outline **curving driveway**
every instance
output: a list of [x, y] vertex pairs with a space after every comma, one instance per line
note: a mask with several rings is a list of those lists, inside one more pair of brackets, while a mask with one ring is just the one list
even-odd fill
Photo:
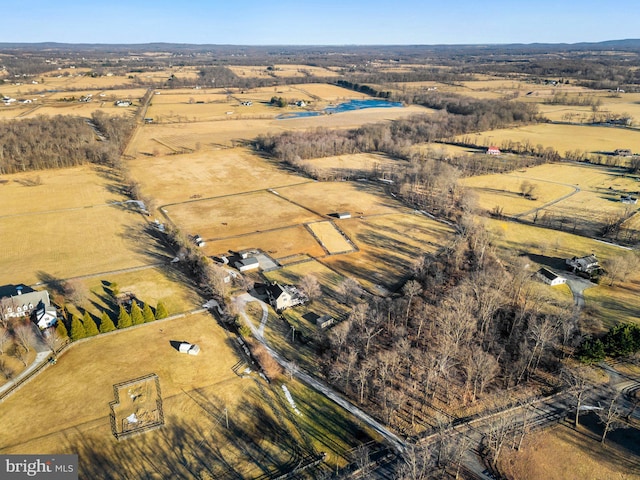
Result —
[[[265, 303], [259, 300], [247, 293], [235, 297], [234, 301], [238, 307], [238, 311], [245, 324], [250, 328], [254, 336], [266, 349], [273, 358], [286, 370], [292, 373], [296, 378], [322, 394], [351, 413], [381, 435], [399, 453], [405, 452], [406, 447], [405, 442], [399, 437], [369, 415], [341, 396], [325, 383], [301, 370], [298, 366], [294, 366], [287, 360], [269, 346], [264, 337], [264, 329], [268, 316], [268, 311]], [[248, 316], [245, 311], [246, 304], [254, 301], [259, 301], [263, 309], [263, 316], [259, 327], [255, 326]]]
[[585, 306], [585, 302], [583, 292], [588, 288], [595, 287], [596, 284], [587, 279], [581, 277], [569, 272], [562, 272], [561, 276], [564, 276], [567, 280], [567, 284], [570, 288], [573, 295], [575, 308], [579, 310]]

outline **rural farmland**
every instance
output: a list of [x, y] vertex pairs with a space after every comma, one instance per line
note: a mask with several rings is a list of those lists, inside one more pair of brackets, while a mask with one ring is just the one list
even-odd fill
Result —
[[640, 336], [640, 42], [632, 41], [567, 45], [260, 46], [167, 44], [127, 45], [0, 44], [0, 268], [0, 454], [78, 454], [79, 478], [309, 479], [548, 478], [572, 475], [552, 453], [553, 448], [599, 478], [637, 474], [638, 401]]

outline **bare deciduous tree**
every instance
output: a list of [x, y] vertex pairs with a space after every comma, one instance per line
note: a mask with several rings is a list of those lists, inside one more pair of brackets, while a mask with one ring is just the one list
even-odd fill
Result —
[[605, 406], [602, 410], [597, 411], [599, 419], [603, 426], [603, 433], [601, 439], [601, 443], [604, 445], [608, 433], [614, 429], [627, 427], [627, 424], [622, 420], [623, 414], [623, 409], [620, 403], [620, 398], [621, 392], [613, 389], [608, 392], [608, 400]]
[[419, 295], [422, 291], [422, 287], [420, 283], [414, 280], [409, 280], [402, 288], [403, 293], [407, 299], [407, 306], [405, 318], [405, 327], [408, 323], [409, 315], [412, 301], [414, 296]]
[[16, 340], [19, 344], [25, 351], [25, 352], [29, 352], [34, 345], [35, 340], [35, 336], [34, 331], [31, 324], [23, 324], [18, 326], [14, 330], [14, 335]]
[[67, 301], [77, 306], [83, 306], [87, 300], [89, 295], [89, 291], [85, 284], [80, 280], [69, 280], [64, 282], [63, 287], [63, 294]]
[[432, 465], [431, 458], [431, 453], [426, 446], [409, 445], [405, 451], [402, 457], [404, 464], [399, 468], [398, 479], [401, 480], [424, 480], [428, 479]]
[[568, 390], [575, 404], [574, 427], [579, 427], [579, 417], [581, 408], [586, 394], [593, 384], [592, 381], [592, 376], [585, 366], [577, 366], [572, 368], [566, 367], [561, 371], [561, 378], [564, 384], [568, 386]]
[[11, 337], [8, 329], [4, 327], [0, 327], [0, 355], [4, 354], [5, 352], [5, 348], [8, 343], [11, 339]]
[[359, 300], [363, 293], [363, 290], [359, 283], [353, 278], [349, 277], [342, 281], [338, 287], [338, 291], [342, 298], [343, 302], [350, 305]]
[[298, 286], [301, 292], [312, 302], [317, 299], [322, 295], [322, 292], [320, 284], [316, 276], [311, 274], [306, 274], [300, 281]]

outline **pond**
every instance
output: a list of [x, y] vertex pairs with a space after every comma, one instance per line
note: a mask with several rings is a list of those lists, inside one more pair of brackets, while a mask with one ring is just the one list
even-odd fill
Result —
[[378, 108], [401, 107], [404, 105], [400, 102], [393, 102], [377, 99], [365, 99], [363, 100], [352, 100], [333, 106], [329, 106], [321, 111], [309, 111], [295, 112], [282, 114], [277, 116], [276, 119], [287, 119], [309, 117], [346, 112], [351, 111], [369, 108]]

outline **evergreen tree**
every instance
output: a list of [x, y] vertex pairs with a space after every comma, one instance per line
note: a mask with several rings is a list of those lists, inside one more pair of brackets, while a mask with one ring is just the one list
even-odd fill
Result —
[[69, 335], [63, 320], [62, 319], [58, 319], [56, 326], [56, 331], [58, 335], [62, 340], [66, 340], [67, 339]]
[[603, 342], [599, 339], [587, 338], [586, 337], [576, 351], [576, 355], [579, 360], [584, 363], [589, 364], [597, 363], [605, 359], [605, 350]]
[[117, 321], [117, 328], [120, 329], [126, 328], [131, 326], [132, 324], [131, 316], [129, 314], [126, 310], [124, 306], [121, 305]]
[[154, 314], [150, 306], [146, 303], [145, 303], [142, 310], [144, 321], [146, 323], [152, 322], [156, 319], [155, 318]]
[[168, 313], [166, 308], [162, 302], [158, 302], [156, 309], [155, 319], [161, 319], [166, 318], [168, 317]]
[[108, 314], [104, 311], [101, 316], [100, 328], [99, 329], [100, 333], [107, 333], [116, 330], [116, 328]]
[[142, 310], [140, 308], [137, 303], [138, 302], [133, 301], [131, 308], [131, 316], [132, 324], [135, 325], [139, 325], [143, 323], [144, 323], [144, 319]]
[[88, 337], [98, 335], [99, 332], [96, 324], [91, 315], [88, 311], [85, 311], [83, 318], [83, 323], [85, 331], [85, 335]]
[[71, 330], [70, 335], [72, 341], [76, 341], [80, 339], [85, 338], [86, 334], [84, 327], [80, 319], [74, 314], [72, 316], [70, 330]]

